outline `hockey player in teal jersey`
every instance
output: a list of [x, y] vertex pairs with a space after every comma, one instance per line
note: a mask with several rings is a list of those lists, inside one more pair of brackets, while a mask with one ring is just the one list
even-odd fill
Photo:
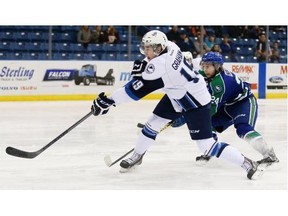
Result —
[[[223, 64], [224, 62], [221, 54], [217, 52], [208, 52], [202, 57], [201, 64], [202, 70], [199, 71], [206, 79], [208, 89], [212, 97], [211, 107], [212, 121], [212, 125], [214, 133], [214, 138], [217, 139], [216, 132], [220, 133], [224, 131], [233, 124], [235, 128], [237, 135], [252, 145], [252, 147], [262, 155], [263, 155], [263, 159], [259, 160], [258, 163], [264, 163], [268, 166], [279, 161], [272, 147], [267, 144], [260, 133], [255, 130], [255, 125], [258, 113], [258, 106], [256, 98], [251, 91], [249, 83], [243, 82], [238, 78], [236, 74], [229, 71], [223, 68]], [[210, 156], [203, 155], [196, 157], [196, 161], [203, 163], [207, 162], [210, 158]], [[172, 127], [180, 126], [186, 122], [180, 117]]]

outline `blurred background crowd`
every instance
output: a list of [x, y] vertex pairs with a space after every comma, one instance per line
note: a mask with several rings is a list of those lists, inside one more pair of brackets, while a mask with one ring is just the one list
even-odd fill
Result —
[[155, 25], [151, 26], [92, 26], [84, 25], [82, 26], [0, 26], [0, 60], [109, 60], [124, 61], [144, 58], [139, 51], [139, 46], [142, 36], [150, 30], [157, 29], [166, 33], [168, 39], [178, 44], [182, 51], [190, 51], [194, 58], [201, 56], [206, 52], [212, 50], [220, 52], [224, 57], [226, 62], [254, 62], [287, 63], [287, 26], [179, 26], [159, 26]]

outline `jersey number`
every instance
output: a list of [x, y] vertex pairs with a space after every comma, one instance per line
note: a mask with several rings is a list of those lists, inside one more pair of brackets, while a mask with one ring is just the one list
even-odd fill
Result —
[[199, 78], [192, 78], [190, 74], [187, 73], [184, 69], [183, 67], [180, 72], [182, 76], [183, 75], [189, 82], [192, 81], [195, 83], [197, 83], [199, 80]]
[[218, 105], [220, 99], [215, 97], [216, 96], [211, 96], [211, 102], [216, 105]]
[[144, 84], [143, 83], [141, 80], [136, 80], [132, 85], [134, 90], [137, 90], [141, 88], [141, 86], [142, 88]]

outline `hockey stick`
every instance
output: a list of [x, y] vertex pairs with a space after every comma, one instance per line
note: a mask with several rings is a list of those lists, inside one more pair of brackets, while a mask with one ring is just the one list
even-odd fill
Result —
[[119, 158], [113, 162], [112, 161], [110, 155], [106, 155], [104, 158], [104, 160], [105, 164], [109, 167], [113, 166], [113, 165], [125, 157], [133, 151], [134, 151], [134, 148], [132, 149]]
[[50, 142], [46, 145], [37, 151], [31, 152], [22, 151], [22, 150], [14, 148], [15, 147], [7, 147], [6, 149], [6, 153], [10, 155], [23, 158], [27, 158], [32, 159], [39, 155], [40, 154], [57, 141], [72, 130], [73, 129], [85, 120], [92, 115], [92, 111], [90, 111], [90, 112], [66, 130]]
[[[171, 121], [167, 123], [160, 131], [161, 132], [171, 126], [174, 122], [175, 121]], [[145, 124], [139, 123], [137, 125], [138, 128], [144, 128], [145, 126]]]
[[[113, 162], [112, 161], [111, 157], [109, 156], [111, 155], [107, 155], [104, 157], [104, 161], [107, 166], [110, 167], [112, 166], [125, 157], [133, 151], [134, 151], [134, 148], [132, 149], [119, 158]], [[160, 132], [164, 130], [173, 124], [174, 121], [172, 121], [168, 123], [160, 130]], [[139, 123], [138, 122], [137, 127], [142, 128], [146, 125], [143, 125], [145, 124]]]
[[137, 126], [139, 128], [144, 128], [145, 125], [141, 123], [138, 123]]

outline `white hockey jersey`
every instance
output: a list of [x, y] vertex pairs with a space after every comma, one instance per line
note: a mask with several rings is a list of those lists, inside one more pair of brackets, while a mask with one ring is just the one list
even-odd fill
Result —
[[211, 97], [208, 91], [203, 76], [192, 70], [190, 65], [186, 62], [182, 53], [179, 48], [175, 43], [168, 41], [168, 47], [167, 51], [152, 59], [150, 61], [146, 58], [144, 59], [147, 63], [141, 77], [136, 77], [129, 82], [122, 88], [119, 89], [112, 93], [111, 97], [115, 102], [116, 105], [129, 101], [138, 100], [150, 93], [158, 89], [162, 89], [168, 96], [173, 104], [173, 105], [177, 104], [185, 110], [186, 105], [191, 103], [193, 108], [205, 105], [211, 101]]
[[201, 69], [200, 63], [202, 58], [200, 57], [195, 57], [197, 58], [193, 58], [192, 61], [193, 66], [193, 70], [198, 71]]

